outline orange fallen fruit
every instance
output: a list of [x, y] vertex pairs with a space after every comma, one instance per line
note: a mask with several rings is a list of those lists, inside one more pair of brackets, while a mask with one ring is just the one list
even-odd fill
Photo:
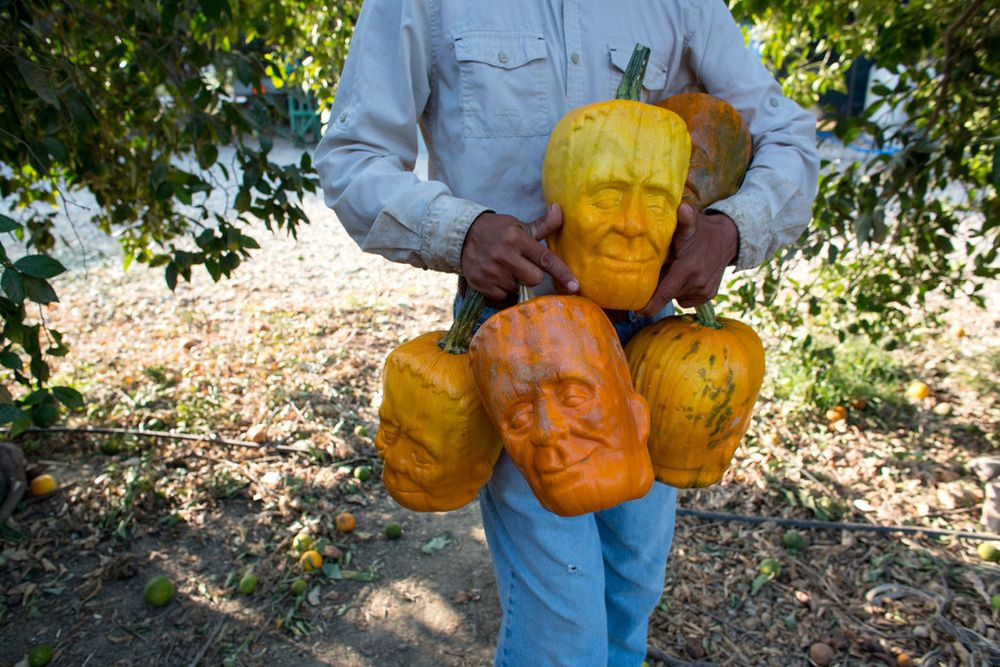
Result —
[[41, 496], [55, 491], [58, 485], [54, 478], [48, 474], [43, 474], [35, 477], [31, 480], [29, 491], [32, 496]]
[[926, 398], [930, 395], [930, 390], [927, 384], [919, 380], [913, 380], [907, 387], [905, 393], [908, 399], [920, 401]]
[[306, 550], [300, 557], [299, 561], [303, 571], [308, 573], [321, 568], [323, 564], [323, 557], [317, 550]]
[[335, 517], [335, 526], [337, 530], [343, 533], [351, 533], [355, 528], [356, 524], [355, 517], [349, 512], [342, 512]]

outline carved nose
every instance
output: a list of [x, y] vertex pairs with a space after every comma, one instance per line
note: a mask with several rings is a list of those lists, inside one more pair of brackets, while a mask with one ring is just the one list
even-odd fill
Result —
[[531, 440], [537, 446], [544, 446], [551, 441], [568, 433], [569, 429], [568, 421], [558, 408], [558, 403], [551, 398], [543, 395], [538, 398], [535, 405], [536, 415], [531, 432]]
[[630, 239], [637, 238], [645, 233], [645, 226], [641, 212], [640, 198], [633, 194], [628, 197], [627, 202], [623, 209], [623, 216], [615, 227], [617, 232]]

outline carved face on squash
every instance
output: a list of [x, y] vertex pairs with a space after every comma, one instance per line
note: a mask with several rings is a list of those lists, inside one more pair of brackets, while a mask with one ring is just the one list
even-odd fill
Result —
[[380, 424], [375, 439], [376, 448], [383, 459], [383, 480], [391, 495], [403, 506], [418, 511], [445, 511], [459, 508], [474, 499], [479, 489], [490, 477], [501, 448], [497, 434], [480, 403], [468, 364], [468, 356], [444, 353], [436, 344], [444, 332], [432, 332], [409, 341], [392, 352], [386, 360], [384, 375], [384, 396], [379, 410]]
[[543, 507], [560, 515], [571, 516], [601, 510], [644, 495], [652, 484], [652, 471], [645, 445], [649, 427], [648, 409], [645, 400], [633, 390], [625, 358], [613, 327], [598, 306], [581, 297], [545, 296], [508, 308], [490, 318], [474, 337], [470, 349], [473, 371], [485, 408], [499, 431], [507, 452], [526, 479]]
[[543, 167], [543, 187], [546, 203], [559, 203], [563, 213], [563, 225], [548, 241], [551, 248], [572, 269], [580, 281], [580, 293], [606, 309], [638, 309], [646, 304], [654, 291], [672, 239], [690, 155], [690, 139], [683, 121], [671, 111], [652, 105], [626, 100], [614, 100], [581, 107], [563, 116], [550, 137]]

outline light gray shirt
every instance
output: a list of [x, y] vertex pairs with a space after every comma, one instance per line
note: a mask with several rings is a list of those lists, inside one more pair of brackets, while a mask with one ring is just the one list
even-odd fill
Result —
[[[742, 32], [721, 0], [364, 0], [328, 126], [314, 156], [326, 201], [361, 248], [393, 260], [442, 271], [458, 272], [464, 238], [475, 217], [488, 209], [530, 221], [545, 214], [540, 171], [550, 131], [566, 112], [581, 105], [613, 98], [636, 41], [653, 50], [643, 82], [642, 101], [655, 102], [680, 92], [703, 91], [729, 101], [750, 124], [755, 155], [739, 193], [710, 207], [731, 216], [740, 234], [737, 269], [754, 267], [799, 236], [809, 222], [819, 174], [814, 116], [789, 100], [757, 57], [746, 48]], [[423, 132], [429, 155], [428, 181], [412, 173], [418, 152], [417, 127]]]

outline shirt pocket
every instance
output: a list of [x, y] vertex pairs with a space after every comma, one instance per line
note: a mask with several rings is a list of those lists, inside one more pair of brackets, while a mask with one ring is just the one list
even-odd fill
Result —
[[[641, 101], [648, 102], [660, 99], [659, 93], [666, 88], [669, 69], [667, 59], [652, 50], [642, 81]], [[635, 42], [622, 42], [609, 43], [608, 47], [610, 62], [610, 67], [608, 71], [608, 98], [613, 99], [630, 60], [635, 47]]]
[[541, 34], [489, 31], [467, 31], [453, 36], [459, 70], [464, 137], [510, 137], [544, 135], [549, 132], [545, 81], [547, 61], [546, 42]]

